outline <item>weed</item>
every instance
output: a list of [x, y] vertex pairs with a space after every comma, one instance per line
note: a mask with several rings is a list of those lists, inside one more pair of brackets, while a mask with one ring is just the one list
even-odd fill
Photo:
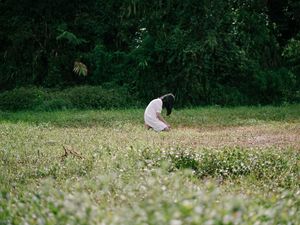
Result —
[[[299, 204], [300, 200], [299, 167], [299, 117], [293, 105], [285, 108], [264, 107], [260, 108], [218, 108], [188, 109], [175, 111], [169, 119], [175, 123], [172, 132], [162, 133], [144, 130], [142, 116], [143, 110], [139, 109], [102, 111], [73, 111], [1, 113], [0, 128], [0, 224], [296, 224], [300, 221]], [[277, 116], [271, 115], [277, 111]]]

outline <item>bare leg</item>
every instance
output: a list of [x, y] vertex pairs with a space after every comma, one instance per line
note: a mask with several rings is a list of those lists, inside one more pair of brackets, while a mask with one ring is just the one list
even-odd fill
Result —
[[167, 127], [162, 130], [163, 131], [170, 131], [171, 128], [169, 127]]
[[152, 128], [153, 127], [151, 127], [147, 124], [145, 122], [145, 128], [148, 130]]

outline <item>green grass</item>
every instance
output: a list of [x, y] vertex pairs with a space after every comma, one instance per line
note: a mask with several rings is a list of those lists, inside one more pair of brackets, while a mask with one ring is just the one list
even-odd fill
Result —
[[[300, 104], [277, 107], [272, 106], [258, 107], [236, 107], [230, 108], [210, 107], [174, 110], [172, 115], [167, 119], [176, 127], [188, 126], [188, 127], [211, 126], [225, 126], [244, 125], [257, 124], [263, 122], [279, 121], [290, 122], [296, 122], [300, 120]], [[99, 111], [95, 110], [71, 110], [48, 112], [25, 111], [25, 112], [0, 112], [0, 121], [5, 121], [14, 123], [19, 121], [37, 124], [44, 123], [49, 123], [56, 126], [78, 127], [99, 126], [103, 126], [107, 127], [118, 124], [130, 123], [139, 124], [143, 123], [143, 117], [144, 109], [127, 109], [125, 110], [103, 110]]]
[[[299, 104], [281, 107], [250, 107], [224, 108], [212, 107], [176, 110], [168, 119], [174, 128], [171, 132], [161, 133], [145, 130], [143, 126], [143, 109], [137, 109], [102, 111], [72, 111], [0, 113], [0, 224], [195, 224], [297, 224], [300, 220], [300, 156], [300, 125]], [[64, 147], [80, 153], [81, 157], [71, 154], [64, 158]]]

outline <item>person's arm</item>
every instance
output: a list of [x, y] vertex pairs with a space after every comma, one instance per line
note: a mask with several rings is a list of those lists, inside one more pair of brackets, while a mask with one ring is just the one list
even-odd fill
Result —
[[157, 112], [156, 115], [158, 119], [164, 123], [170, 128], [170, 126], [164, 119], [161, 114]]

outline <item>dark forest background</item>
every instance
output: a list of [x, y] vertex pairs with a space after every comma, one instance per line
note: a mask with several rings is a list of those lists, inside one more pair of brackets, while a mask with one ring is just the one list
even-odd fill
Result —
[[[50, 105], [68, 106], [79, 100], [78, 108], [120, 107], [133, 102], [146, 102], [168, 92], [174, 92], [178, 106], [213, 105], [243, 105], [276, 104], [300, 102], [300, 0], [223, 0], [218, 1], [204, 0], [104, 0], [46, 0], [42, 1], [32, 0], [0, 0], [0, 109], [9, 108], [13, 102], [27, 102], [27, 106], [46, 99]], [[12, 110], [19, 109], [13, 105]], [[51, 93], [51, 98], [45, 95]]]

